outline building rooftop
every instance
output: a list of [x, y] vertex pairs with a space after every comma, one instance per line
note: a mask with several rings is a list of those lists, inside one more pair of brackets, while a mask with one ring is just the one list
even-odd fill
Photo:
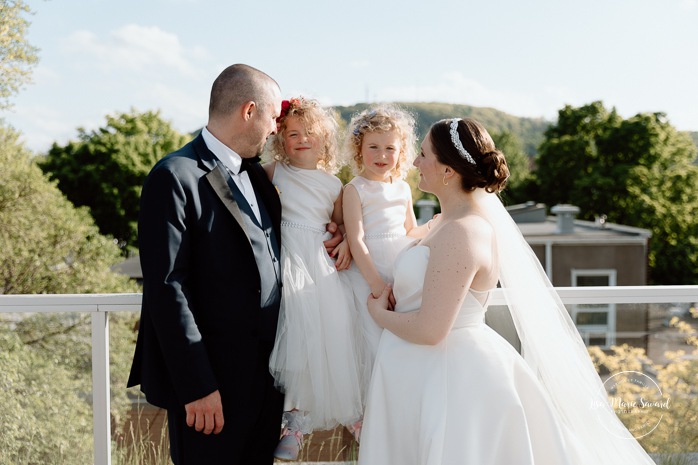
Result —
[[545, 204], [530, 202], [507, 207], [508, 211], [519, 227], [527, 242], [534, 244], [547, 242], [560, 243], [645, 243], [651, 236], [651, 232], [646, 229], [627, 226], [608, 222], [604, 217], [600, 217], [593, 221], [587, 221], [576, 219], [577, 207], [566, 205], [555, 206], [552, 210], [558, 214], [554, 215], [547, 215]]

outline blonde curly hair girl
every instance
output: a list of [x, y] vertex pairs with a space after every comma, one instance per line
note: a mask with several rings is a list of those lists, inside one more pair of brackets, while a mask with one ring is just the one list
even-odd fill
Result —
[[267, 145], [267, 151], [273, 159], [286, 164], [291, 163], [284, 149], [284, 134], [288, 117], [299, 117], [308, 134], [316, 135], [321, 145], [317, 168], [334, 174], [339, 168], [337, 157], [338, 146], [337, 137], [338, 126], [334, 110], [327, 108], [323, 108], [317, 100], [300, 97], [282, 101], [281, 115], [277, 120], [277, 133]]
[[353, 116], [349, 124], [344, 143], [344, 152], [353, 166], [356, 175], [364, 171], [364, 167], [361, 149], [364, 136], [368, 133], [378, 132], [382, 133], [394, 130], [398, 133], [401, 143], [401, 149], [396, 166], [393, 171], [393, 176], [404, 179], [416, 155], [415, 148], [416, 143], [415, 126], [415, 118], [408, 112], [392, 104], [381, 104], [369, 108]]

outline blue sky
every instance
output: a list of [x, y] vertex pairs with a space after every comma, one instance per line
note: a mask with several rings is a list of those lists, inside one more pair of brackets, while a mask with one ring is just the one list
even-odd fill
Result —
[[478, 0], [323, 0], [224, 0], [25, 0], [34, 11], [27, 39], [41, 50], [32, 82], [14, 100], [14, 109], [0, 116], [22, 133], [24, 142], [34, 151], [44, 151], [55, 141], [62, 144], [76, 137], [78, 127], [94, 129], [104, 125], [106, 114], [156, 109], [180, 131], [188, 132], [205, 125], [210, 85], [221, 70], [231, 63], [244, 62], [267, 72], [280, 83], [284, 97], [302, 94], [336, 106], [368, 101], [438, 101], [496, 108], [517, 116], [543, 117], [552, 121], [565, 104], [579, 106], [599, 99], [626, 118], [640, 112], [664, 111], [677, 129], [698, 131], [698, 0]]

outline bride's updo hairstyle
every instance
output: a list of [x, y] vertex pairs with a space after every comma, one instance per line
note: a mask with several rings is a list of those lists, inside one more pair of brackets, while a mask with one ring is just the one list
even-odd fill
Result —
[[438, 121], [433, 124], [429, 132], [431, 141], [438, 161], [454, 169], [461, 177], [462, 188], [466, 191], [472, 191], [477, 188], [482, 188], [491, 193], [497, 193], [503, 190], [505, 186], [510, 173], [503, 153], [497, 149], [491, 137], [485, 128], [478, 122], [470, 118], [459, 119], [455, 118]]

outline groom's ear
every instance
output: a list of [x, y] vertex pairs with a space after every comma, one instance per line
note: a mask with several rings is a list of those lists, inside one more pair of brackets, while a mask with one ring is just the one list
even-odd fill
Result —
[[243, 121], [247, 121], [252, 118], [253, 114], [257, 109], [255, 101], [248, 101], [241, 106], [239, 111]]

